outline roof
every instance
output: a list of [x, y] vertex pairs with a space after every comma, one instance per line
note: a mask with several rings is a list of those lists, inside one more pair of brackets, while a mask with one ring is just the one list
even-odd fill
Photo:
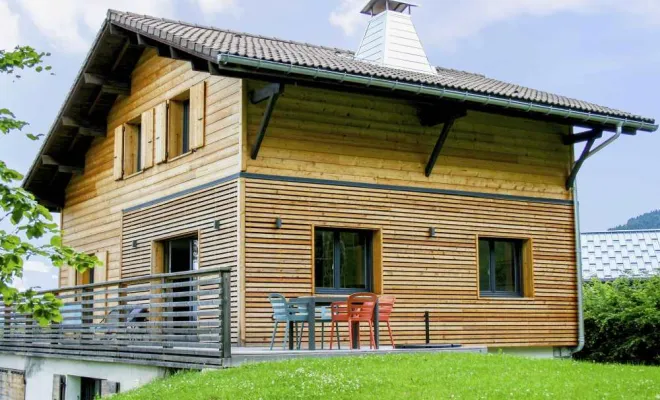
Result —
[[581, 234], [581, 246], [583, 278], [587, 280], [595, 277], [601, 280], [611, 280], [621, 276], [636, 277], [648, 277], [655, 274], [660, 274], [660, 229], [655, 230], [635, 230], [621, 231], [589, 232]]
[[598, 113], [654, 123], [654, 119], [600, 105], [489, 78], [483, 75], [440, 67], [436, 67], [437, 74], [422, 73], [387, 67], [353, 59], [353, 52], [351, 51], [237, 32], [130, 13], [110, 10], [107, 18], [112, 22], [179, 45], [215, 60], [222, 53], [309, 67], [319, 67], [335, 71], [414, 83], [420, 83], [454, 89], [462, 89], [478, 93], [502, 96], [514, 99], [520, 99], [582, 111]]
[[[435, 67], [438, 73], [422, 73], [387, 67], [354, 59], [354, 53], [346, 50], [232, 31], [125, 12], [110, 10], [65, 101], [23, 183], [23, 187], [35, 194], [39, 201], [54, 211], [64, 205], [64, 192], [72, 174], [84, 167], [85, 155], [94, 137], [106, 136], [107, 114], [118, 97], [130, 93], [130, 74], [146, 46], [156, 47], [161, 56], [191, 61], [195, 70], [234, 76], [245, 76], [274, 80], [327, 84], [322, 78], [304, 77], [286, 72], [272, 72], [266, 68], [238, 66], [229, 68], [218, 62], [221, 55], [291, 67], [314, 68], [343, 76], [353, 74], [368, 82], [374, 82], [374, 88], [360, 86], [359, 93], [375, 91], [376, 82], [388, 81], [395, 87], [379, 91], [389, 96], [402, 97], [405, 93], [396, 89], [398, 84], [409, 89], [410, 84], [446, 91], [460, 90], [460, 94], [488, 95], [487, 101], [478, 108], [463, 97], [440, 99], [440, 95], [434, 95], [433, 101], [457, 102], [490, 112], [505, 113], [512, 102], [529, 110], [538, 104], [551, 109], [545, 115], [539, 112], [525, 113], [527, 118], [541, 118], [559, 109], [585, 113], [579, 119], [602, 129], [612, 129], [612, 118], [630, 123], [629, 129], [655, 130], [654, 120], [631, 113], [488, 78], [483, 75], [439, 67]], [[331, 82], [333, 88], [346, 91], [355, 90], [355, 85], [340, 78]], [[564, 124], [570, 124], [579, 120], [568, 114], [553, 119]], [[590, 121], [591, 115], [608, 117]], [[428, 101], [429, 97], [419, 99]]]

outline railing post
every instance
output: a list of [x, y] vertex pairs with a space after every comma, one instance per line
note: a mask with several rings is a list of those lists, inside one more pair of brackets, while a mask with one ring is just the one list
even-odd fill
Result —
[[220, 275], [222, 288], [221, 292], [221, 332], [222, 354], [222, 358], [226, 359], [231, 358], [231, 312], [230, 308], [231, 298], [231, 289], [230, 291], [231, 278], [230, 271], [222, 271]]

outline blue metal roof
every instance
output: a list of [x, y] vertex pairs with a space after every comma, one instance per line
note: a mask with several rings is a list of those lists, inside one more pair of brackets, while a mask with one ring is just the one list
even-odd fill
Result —
[[601, 280], [612, 280], [620, 276], [639, 277], [648, 277], [654, 274], [660, 274], [660, 229], [655, 230], [633, 230], [623, 231], [589, 232], [581, 233], [581, 244], [583, 279], [587, 280], [595, 277]]

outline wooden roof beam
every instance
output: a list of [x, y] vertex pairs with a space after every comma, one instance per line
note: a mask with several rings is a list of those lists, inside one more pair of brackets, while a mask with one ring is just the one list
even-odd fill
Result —
[[84, 166], [78, 165], [69, 165], [58, 161], [53, 157], [49, 155], [41, 155], [41, 161], [43, 165], [52, 166], [56, 166], [59, 173], [63, 173], [76, 174], [82, 174], [84, 170]]
[[83, 121], [77, 120], [71, 117], [65, 116], [61, 118], [61, 126], [69, 128], [77, 128], [77, 134], [81, 136], [96, 137], [106, 137], [106, 130], [103, 126], [93, 123], [89, 121]]
[[437, 107], [432, 108], [426, 107], [418, 108], [418, 117], [422, 126], [434, 126], [442, 122], [443, 127], [430, 156], [425, 169], [425, 176], [429, 177], [431, 174], [452, 127], [456, 120], [467, 115], [467, 110], [463, 108], [442, 108], [438, 109]]
[[597, 139], [602, 137], [603, 133], [603, 129], [593, 129], [591, 130], [562, 137], [563, 143], [567, 145], [572, 145], [576, 143], [587, 141], [591, 139]]
[[131, 92], [131, 88], [130, 81], [120, 81], [115, 79], [111, 79], [107, 77], [97, 74], [89, 73], [85, 72], [83, 76], [84, 83], [90, 85], [99, 86], [102, 92], [113, 94], [128, 96]]

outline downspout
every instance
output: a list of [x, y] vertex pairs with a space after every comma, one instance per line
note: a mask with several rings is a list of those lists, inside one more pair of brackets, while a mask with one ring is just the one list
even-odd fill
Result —
[[[578, 345], [569, 350], [571, 355], [580, 351], [584, 348], [585, 340], [584, 323], [583, 300], [583, 285], [582, 266], [581, 243], [579, 203], [578, 196], [577, 182], [575, 181], [572, 188], [573, 192], [574, 219], [575, 231], [575, 244], [576, 266], [576, 277], [578, 297]], [[612, 143], [619, 138], [622, 132], [622, 123], [617, 124], [616, 133], [587, 154], [585, 160]]]

